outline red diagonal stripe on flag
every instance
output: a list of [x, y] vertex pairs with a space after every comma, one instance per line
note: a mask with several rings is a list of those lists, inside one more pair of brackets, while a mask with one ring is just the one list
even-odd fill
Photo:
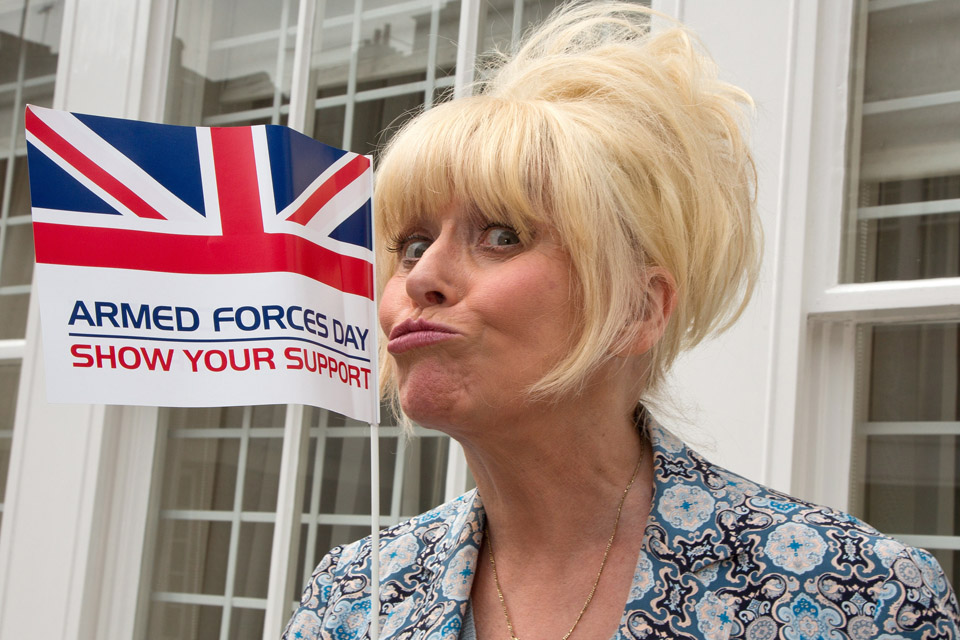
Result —
[[369, 168], [369, 161], [366, 157], [358, 155], [337, 171], [329, 178], [287, 219], [302, 225], [308, 224], [324, 205], [345, 187], [362, 175]]
[[25, 115], [25, 122], [27, 130], [82, 174], [120, 202], [136, 215], [140, 217], [165, 220], [166, 218], [126, 186], [88, 158], [40, 119], [29, 107]]

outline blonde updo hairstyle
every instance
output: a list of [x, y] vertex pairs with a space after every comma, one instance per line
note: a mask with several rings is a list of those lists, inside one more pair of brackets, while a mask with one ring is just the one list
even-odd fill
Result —
[[[403, 234], [413, 222], [441, 213], [456, 202], [486, 221], [511, 224], [524, 237], [539, 228], [553, 228], [569, 257], [576, 287], [573, 303], [583, 316], [565, 357], [528, 392], [541, 400], [577, 392], [595, 370], [635, 338], [628, 330], [645, 311], [644, 270], [655, 265], [671, 273], [676, 286], [676, 306], [663, 336], [651, 352], [644, 396], [656, 389], [679, 352], [730, 326], [743, 311], [754, 287], [758, 271], [760, 232], [755, 209], [755, 167], [740, 127], [753, 102], [743, 90], [719, 80], [714, 62], [699, 47], [695, 36], [667, 17], [664, 29], [650, 30], [652, 11], [634, 4], [589, 2], [561, 7], [523, 41], [513, 55], [499, 57], [473, 96], [441, 104], [413, 119], [394, 136], [383, 153], [376, 179], [375, 206], [379, 244]], [[378, 249], [380, 290], [398, 266], [398, 254]], [[380, 358], [383, 395], [397, 401], [393, 361]]]

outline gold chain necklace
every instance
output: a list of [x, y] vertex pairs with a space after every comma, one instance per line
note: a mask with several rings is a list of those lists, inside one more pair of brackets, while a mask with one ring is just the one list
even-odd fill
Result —
[[[632, 476], [621, 496], [613, 529], [606, 546], [600, 567], [588, 596], [569, 631], [561, 639], [567, 640], [574, 631], [591, 602], [595, 594], [619, 525], [623, 506], [626, 498], [637, 477], [643, 461], [644, 453], [643, 445], [641, 443], [641, 454]], [[491, 536], [487, 530], [487, 543], [492, 571], [498, 596], [511, 640], [520, 640], [514, 633], [512, 622], [508, 613], [502, 589], [499, 581]]]

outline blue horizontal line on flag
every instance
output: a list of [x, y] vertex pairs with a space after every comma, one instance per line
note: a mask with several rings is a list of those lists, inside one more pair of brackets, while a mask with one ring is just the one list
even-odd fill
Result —
[[255, 337], [245, 338], [206, 339], [172, 338], [148, 336], [81, 333], [71, 332], [66, 335], [72, 337], [126, 339], [167, 342], [190, 343], [227, 343], [269, 341], [280, 341], [287, 340], [307, 343], [348, 358], [364, 362], [370, 362], [370, 359], [359, 356], [349, 354], [319, 342], [300, 337], [288, 336]]

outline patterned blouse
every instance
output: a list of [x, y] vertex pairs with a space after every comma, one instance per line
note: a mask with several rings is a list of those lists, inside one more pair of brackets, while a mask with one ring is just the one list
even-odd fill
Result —
[[[626, 607], [614, 640], [640, 639], [855, 640], [880, 640], [960, 638], [957, 598], [935, 559], [927, 552], [905, 546], [847, 514], [811, 504], [762, 487], [704, 460], [662, 427], [650, 425], [655, 461], [656, 490]], [[380, 638], [395, 640], [458, 640], [470, 592], [484, 529], [484, 510], [475, 490], [380, 534]], [[285, 640], [323, 639], [348, 640], [367, 638], [371, 602], [369, 595], [369, 539], [333, 549], [318, 565], [283, 636]]]

